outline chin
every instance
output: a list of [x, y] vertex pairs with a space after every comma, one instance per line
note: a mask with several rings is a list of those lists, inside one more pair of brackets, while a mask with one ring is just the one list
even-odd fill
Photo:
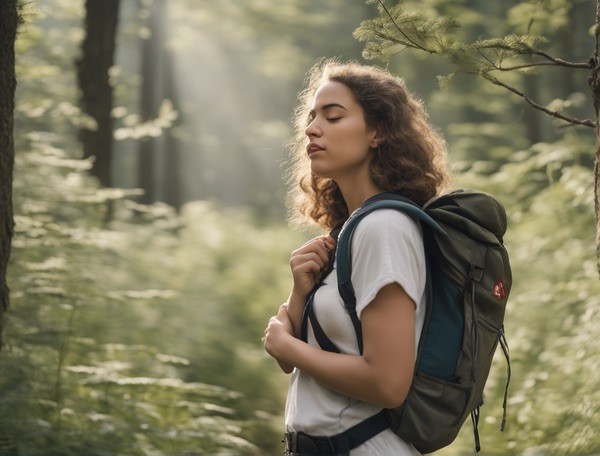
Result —
[[325, 179], [336, 180], [333, 174], [317, 172], [312, 172], [316, 175], [321, 178]]
[[318, 176], [324, 178], [329, 178], [333, 179], [334, 176], [338, 174], [340, 171], [338, 167], [333, 167], [325, 161], [313, 160], [311, 162], [311, 171]]
[[321, 167], [317, 166], [311, 166], [311, 171], [316, 175], [322, 178], [332, 178], [332, 177], [331, 173]]

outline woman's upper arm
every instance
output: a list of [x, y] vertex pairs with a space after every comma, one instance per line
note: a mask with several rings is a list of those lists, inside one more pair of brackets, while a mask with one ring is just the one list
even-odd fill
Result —
[[376, 385], [385, 401], [385, 406], [390, 409], [401, 405], [404, 401], [412, 380], [415, 361], [415, 303], [398, 283], [391, 283], [380, 289], [375, 298], [364, 310], [362, 314], [363, 347], [363, 356], [373, 370], [376, 378]]
[[357, 313], [360, 319], [364, 309], [369, 306], [381, 288], [396, 281], [419, 307], [425, 289], [426, 273], [423, 239], [419, 226], [414, 220], [402, 213], [392, 209], [386, 209], [372, 212], [362, 220], [356, 228], [352, 242], [352, 283], [355, 291], [357, 303]]

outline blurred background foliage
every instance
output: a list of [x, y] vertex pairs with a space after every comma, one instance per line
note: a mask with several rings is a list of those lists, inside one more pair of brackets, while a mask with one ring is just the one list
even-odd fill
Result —
[[[9, 277], [12, 299], [0, 360], [0, 455], [120, 455], [278, 454], [287, 379], [263, 351], [260, 339], [267, 319], [288, 296], [288, 254], [315, 232], [296, 233], [286, 227], [284, 200], [285, 141], [290, 135], [289, 119], [306, 70], [321, 56], [361, 59], [362, 45], [351, 35], [362, 21], [378, 16], [377, 7], [358, 2], [304, 0], [192, 1], [124, 1], [120, 4], [115, 63], [109, 72], [114, 90], [112, 187], [104, 188], [90, 174], [92, 160], [84, 159], [76, 131], [95, 123], [80, 110], [74, 61], [80, 54], [86, 3], [63, 0], [35, 0], [25, 5], [25, 21], [17, 41], [17, 78], [15, 200], [16, 229]], [[591, 129], [563, 127], [502, 90], [468, 74], [437, 81], [453, 71], [444, 60], [405, 50], [392, 58], [386, 66], [406, 79], [408, 86], [423, 98], [433, 119], [447, 137], [457, 185], [492, 192], [506, 205], [510, 226], [506, 241], [513, 265], [514, 284], [506, 321], [513, 370], [506, 432], [498, 432], [505, 375], [504, 359], [498, 355], [487, 390], [480, 428], [483, 454], [587, 455], [600, 454], [600, 343], [597, 335], [600, 306], [600, 288], [595, 267], [592, 170], [595, 141]], [[481, 0], [406, 0], [405, 4], [429, 16], [453, 17], [461, 21], [466, 39], [530, 32], [548, 37], [544, 49], [569, 60], [586, 61], [593, 50], [592, 28], [596, 2], [589, 0], [565, 0], [488, 2]], [[591, 116], [585, 71], [558, 69], [509, 75], [510, 81], [546, 105], [560, 106], [579, 117]], [[472, 426], [467, 422], [457, 442], [438, 454], [472, 454]], [[144, 72], [155, 72], [151, 116], [142, 113]], [[144, 54], [144, 47], [159, 30], [164, 39]], [[175, 162], [174, 179], [164, 172]]]

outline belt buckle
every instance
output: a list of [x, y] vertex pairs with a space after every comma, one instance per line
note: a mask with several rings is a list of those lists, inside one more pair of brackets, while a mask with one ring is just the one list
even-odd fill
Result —
[[285, 450], [285, 454], [289, 456], [295, 456], [300, 453], [298, 453], [298, 435], [294, 432], [289, 433], [285, 433], [284, 436]]

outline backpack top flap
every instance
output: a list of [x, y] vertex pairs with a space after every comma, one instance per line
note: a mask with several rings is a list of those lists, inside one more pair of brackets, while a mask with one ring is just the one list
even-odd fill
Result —
[[507, 221], [505, 209], [500, 202], [490, 195], [482, 192], [466, 190], [458, 190], [431, 200], [425, 204], [424, 208], [433, 218], [441, 223], [454, 227], [458, 230], [466, 233], [471, 237], [476, 240], [492, 244], [502, 243], [507, 227]]

